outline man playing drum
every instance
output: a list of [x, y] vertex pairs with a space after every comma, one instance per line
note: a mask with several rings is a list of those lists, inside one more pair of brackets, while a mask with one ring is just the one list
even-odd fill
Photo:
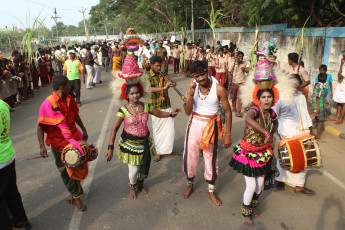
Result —
[[[61, 162], [61, 154], [63, 149], [70, 143], [83, 154], [83, 151], [78, 141], [84, 140], [85, 142], [88, 138], [88, 134], [79, 115], [79, 109], [74, 99], [69, 93], [71, 85], [67, 77], [63, 75], [59, 75], [54, 77], [52, 81], [53, 93], [41, 105], [39, 114], [37, 130], [38, 139], [40, 146], [40, 153], [43, 158], [48, 158], [47, 150], [44, 143], [44, 133], [48, 134], [47, 135], [45, 142], [48, 146], [51, 145], [53, 155], [54, 155], [56, 165], [61, 175], [61, 177], [67, 189], [71, 194], [67, 200], [68, 203], [76, 205], [80, 211], [86, 211], [86, 206], [81, 202], [80, 197], [84, 195], [80, 180], [71, 179], [67, 172], [65, 165]], [[83, 134], [77, 129], [76, 124], [81, 128]]]
[[[311, 128], [312, 124], [308, 111], [306, 101], [304, 96], [298, 89], [302, 83], [302, 79], [296, 74], [289, 75], [291, 80], [296, 81], [296, 88], [295, 103], [289, 106], [285, 105], [279, 100], [273, 108], [278, 116], [278, 133], [281, 139], [285, 139], [294, 138], [302, 139], [311, 136], [312, 132]], [[275, 179], [278, 181], [277, 190], [285, 190], [285, 184], [294, 187], [294, 191], [297, 193], [302, 193], [308, 195], [313, 195], [316, 193], [314, 191], [305, 187], [305, 182], [307, 170], [302, 171], [297, 173], [293, 173], [281, 167], [279, 163], [279, 159], [277, 159], [277, 168], [281, 174]]]

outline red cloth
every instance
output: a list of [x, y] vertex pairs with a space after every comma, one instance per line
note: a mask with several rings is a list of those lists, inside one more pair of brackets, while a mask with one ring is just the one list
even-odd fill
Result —
[[216, 67], [208, 66], [208, 70], [209, 76], [211, 76], [215, 77], [216, 73], [215, 68]]
[[[80, 140], [79, 133], [78, 135], [78, 130], [75, 123], [75, 118], [78, 114], [79, 113], [79, 109], [75, 101], [72, 96], [68, 95], [65, 97], [66, 103], [54, 92], [53, 91], [52, 96], [53, 96], [55, 101], [57, 102], [61, 112], [64, 116], [67, 124], [70, 129], [72, 135], [75, 140]], [[65, 146], [69, 144], [69, 143], [62, 134], [60, 128], [56, 125], [45, 125], [43, 130], [47, 133], [46, 144], [49, 145], [51, 144], [52, 148], [58, 150], [63, 150]]]
[[223, 85], [221, 86], [225, 87], [225, 80], [226, 74], [224, 73], [216, 73], [216, 78], [220, 85]]
[[42, 58], [39, 58], [38, 62], [39, 68], [41, 79], [41, 85], [44, 86], [42, 85], [47, 85], [49, 83], [48, 76], [48, 70], [46, 65], [43, 61]]

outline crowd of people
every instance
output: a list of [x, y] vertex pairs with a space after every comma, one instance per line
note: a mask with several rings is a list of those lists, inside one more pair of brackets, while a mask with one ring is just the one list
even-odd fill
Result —
[[[124, 124], [117, 151], [118, 159], [128, 165], [130, 196], [136, 199], [138, 190], [146, 193], [150, 191], [144, 187], [144, 180], [148, 177], [151, 159], [160, 161], [162, 155], [172, 154], [175, 137], [174, 119], [181, 110], [172, 108], [168, 91], [175, 83], [165, 76], [171, 64], [176, 75], [183, 69], [184, 76], [191, 78], [184, 102], [184, 113], [190, 117], [187, 126], [184, 147], [182, 168], [186, 175], [187, 187], [182, 196], [187, 199], [194, 192], [194, 182], [200, 157], [204, 157], [205, 167], [204, 178], [208, 185], [208, 197], [217, 206], [222, 205], [222, 200], [215, 194], [218, 175], [218, 163], [219, 139], [224, 138], [223, 145], [226, 149], [231, 146], [232, 111], [239, 117], [243, 117], [243, 108], [246, 112], [244, 136], [235, 148], [229, 166], [244, 176], [246, 185], [241, 206], [242, 221], [249, 226], [253, 226], [252, 213], [258, 216], [260, 212], [257, 207], [259, 198], [263, 190], [274, 187], [278, 190], [284, 190], [285, 184], [293, 187], [296, 193], [315, 196], [315, 191], [305, 187], [307, 170], [292, 172], [282, 167], [273, 154], [273, 134], [278, 133], [281, 147], [289, 140], [297, 137], [301, 139], [313, 135], [312, 124], [318, 122], [316, 139], [319, 139], [330, 97], [338, 104], [337, 125], [343, 122], [345, 111], [345, 89], [343, 80], [345, 73], [345, 52], [341, 60], [337, 86], [333, 94], [332, 76], [327, 73], [327, 66], [321, 64], [311, 96], [314, 108], [314, 121], [310, 117], [307, 106], [309, 95], [310, 78], [297, 53], [288, 54], [289, 69], [281, 70], [280, 64], [273, 53], [260, 60], [260, 67], [256, 66], [257, 81], [267, 80], [258, 69], [261, 68], [272, 75], [269, 81], [275, 79], [274, 72], [282, 71], [288, 80], [293, 83], [291, 104], [286, 104], [273, 84], [262, 88], [255, 86], [250, 97], [252, 101], [250, 105], [242, 105], [241, 95], [250, 67], [250, 62], [244, 60], [244, 53], [238, 50], [234, 43], [224, 46], [217, 42], [217, 47], [204, 46], [200, 39], [197, 43], [173, 42], [164, 39], [159, 41], [149, 40], [137, 49], [124, 45], [121, 40], [111, 42], [76, 44], [68, 47], [64, 45], [40, 50], [31, 59], [14, 50], [11, 59], [0, 59], [1, 97], [0, 110], [6, 121], [2, 127], [2, 141], [9, 146], [10, 151], [0, 152], [0, 176], [10, 175], [12, 179], [1, 185], [12, 191], [11, 198], [17, 204], [6, 203], [6, 194], [1, 193], [1, 211], [9, 209], [12, 214], [18, 210], [14, 225], [29, 229], [31, 226], [26, 216], [18, 189], [13, 181], [15, 177], [15, 153], [8, 135], [9, 121], [9, 111], [14, 109], [17, 104], [33, 96], [35, 90], [39, 90], [39, 82], [42, 87], [52, 84], [53, 92], [42, 104], [39, 113], [37, 131], [41, 157], [48, 157], [45, 143], [49, 143], [62, 179], [70, 195], [67, 200], [81, 211], [85, 211], [86, 207], [80, 199], [84, 194], [80, 179], [71, 176], [61, 158], [62, 151], [70, 144], [83, 154], [82, 141], [88, 140], [88, 134], [80, 116], [78, 107], [82, 105], [80, 91], [82, 82], [90, 90], [101, 82], [101, 67], [119, 74], [119, 78], [126, 79], [115, 94], [127, 102], [120, 107], [116, 115], [109, 142], [106, 160], [110, 161], [113, 157], [115, 148], [114, 143], [121, 124]], [[138, 67], [143, 70], [149, 96], [148, 103], [139, 100], [145, 93], [140, 81], [132, 81], [142, 75]], [[153, 138], [151, 138], [147, 122], [150, 114], [152, 119]], [[8, 223], [7, 211], [0, 216]], [[219, 110], [223, 110], [224, 116], [222, 120]], [[279, 171], [278, 177], [274, 171]]]

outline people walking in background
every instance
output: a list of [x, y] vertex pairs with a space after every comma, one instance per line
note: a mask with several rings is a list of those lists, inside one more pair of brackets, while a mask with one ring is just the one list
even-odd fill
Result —
[[216, 78], [220, 85], [222, 85], [224, 88], [225, 86], [225, 80], [227, 68], [227, 60], [225, 56], [224, 57], [223, 49], [219, 49], [217, 58], [215, 62]]
[[297, 53], [293, 52], [288, 54], [288, 63], [290, 66], [288, 70], [287, 69], [287, 74], [298, 74], [301, 78], [304, 84], [300, 85], [300, 89], [305, 97], [306, 99], [306, 101], [308, 101], [308, 97], [310, 80], [309, 76], [307, 72], [303, 66], [298, 64], [299, 60], [299, 56]]
[[80, 106], [81, 104], [80, 98], [81, 96], [81, 92], [80, 94], [81, 88], [81, 82], [80, 75], [82, 75], [82, 81], [85, 85], [85, 76], [83, 71], [83, 67], [81, 63], [77, 58], [76, 60], [76, 52], [73, 50], [69, 50], [69, 59], [65, 61], [65, 63], [63, 69], [63, 73], [69, 80], [71, 84], [70, 91], [70, 93], [76, 100], [77, 105]]
[[91, 52], [91, 48], [89, 44], [88, 45], [87, 43], [86, 48], [87, 51], [85, 55], [86, 59], [85, 64], [87, 75], [86, 88], [91, 90], [92, 86], [95, 87], [95, 83], [93, 83], [94, 78], [95, 74], [94, 63], [94, 57]]
[[345, 73], [345, 49], [342, 53], [342, 58], [341, 58], [339, 70], [338, 75], [338, 84], [337, 84], [333, 99], [337, 104], [337, 111], [336, 120], [335, 124], [342, 124], [344, 119], [345, 113], [345, 79], [344, 81]]

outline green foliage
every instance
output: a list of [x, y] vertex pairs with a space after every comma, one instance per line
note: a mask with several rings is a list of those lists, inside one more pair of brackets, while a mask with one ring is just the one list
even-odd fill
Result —
[[4, 54], [4, 51], [8, 51], [8, 52], [12, 49], [19, 49], [20, 43], [21, 39], [22, 41], [23, 33], [19, 33], [10, 29], [2, 29], [4, 30], [0, 30], [0, 49]]
[[[345, 26], [345, 0], [302, 0], [212, 0], [194, 0], [194, 20], [195, 29], [204, 29], [213, 27], [246, 26], [250, 26], [279, 23], [289, 23], [289, 27], [302, 27], [310, 14], [312, 15], [308, 21], [306, 27], [335, 26]], [[105, 30], [104, 26], [107, 25], [109, 34], [117, 34], [124, 33], [128, 27], [135, 27], [138, 33], [161, 33], [172, 32], [181, 33], [181, 28], [190, 29], [191, 21], [191, 0], [100, 0], [98, 4], [93, 6], [89, 12], [90, 17], [87, 21], [90, 35], [105, 34]], [[85, 35], [83, 20], [76, 26], [69, 26], [65, 25], [61, 22], [58, 23], [59, 36], [68, 36]], [[53, 26], [50, 33], [54, 38], [56, 35], [55, 26]]]

